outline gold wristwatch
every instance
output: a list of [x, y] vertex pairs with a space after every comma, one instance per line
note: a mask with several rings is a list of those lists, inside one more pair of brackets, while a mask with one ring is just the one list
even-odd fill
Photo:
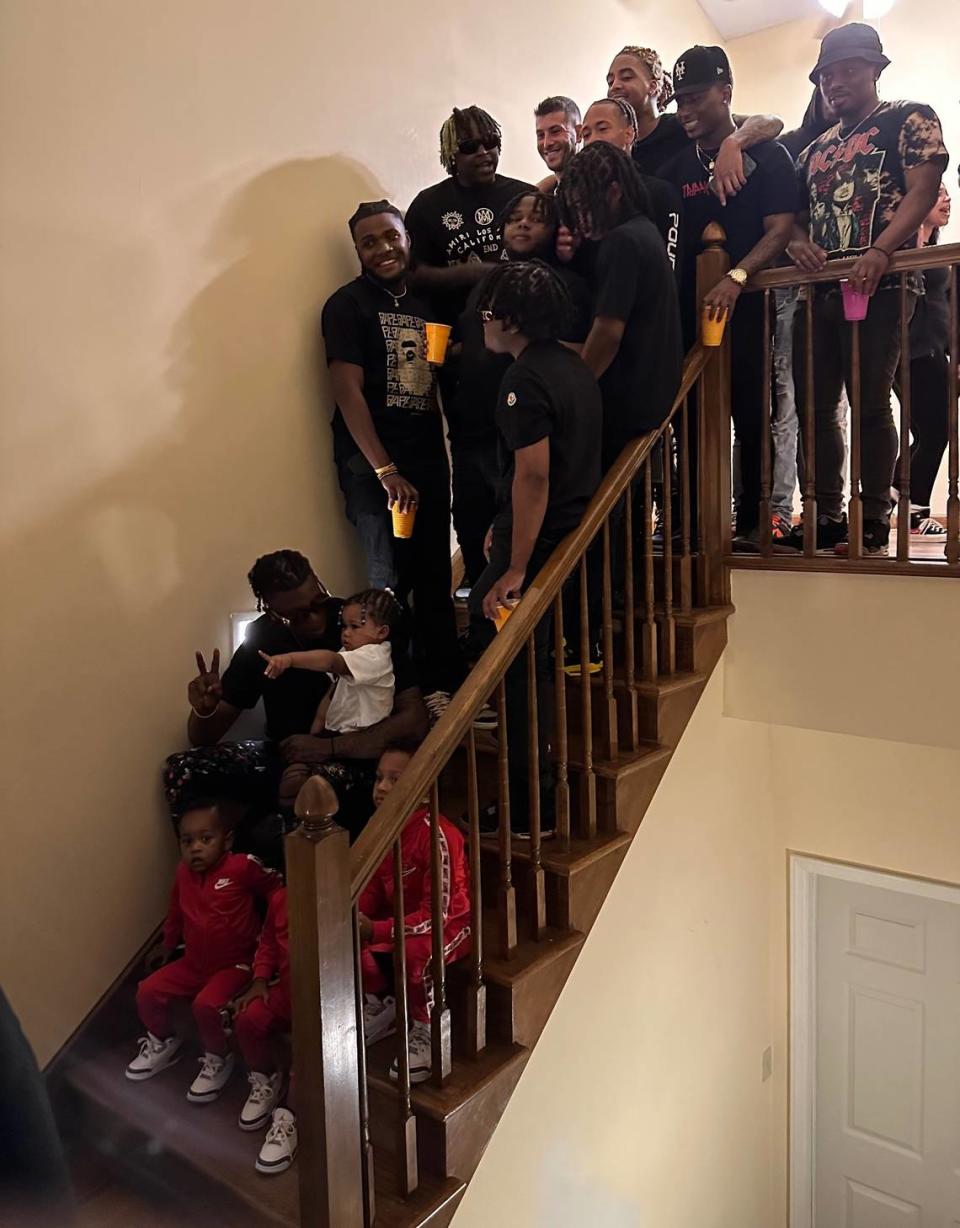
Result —
[[727, 272], [726, 277], [730, 278], [738, 287], [743, 288], [748, 281], [749, 275], [743, 268], [735, 267]]

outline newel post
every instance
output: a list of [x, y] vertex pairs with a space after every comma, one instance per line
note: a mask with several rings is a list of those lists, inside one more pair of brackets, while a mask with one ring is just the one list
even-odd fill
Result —
[[[699, 590], [710, 604], [725, 604], [729, 602], [729, 577], [722, 561], [731, 549], [731, 456], [730, 341], [728, 324], [720, 347], [703, 372], [699, 410], [698, 484]], [[704, 247], [697, 260], [698, 330], [702, 331], [702, 303], [705, 296], [730, 269], [730, 260], [723, 246], [726, 240], [725, 232], [719, 224], [710, 222], [701, 236]]]
[[311, 777], [302, 788], [295, 803], [299, 825], [285, 840], [292, 1001], [294, 1092], [299, 1144], [296, 1162], [299, 1177], [300, 1221], [303, 1228], [363, 1228], [363, 1209], [356, 1009], [348, 834], [334, 820], [339, 807], [334, 791], [323, 777]]

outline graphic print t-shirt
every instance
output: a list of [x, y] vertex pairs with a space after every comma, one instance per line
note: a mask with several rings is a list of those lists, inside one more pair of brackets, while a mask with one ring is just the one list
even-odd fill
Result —
[[[452, 177], [419, 192], [407, 210], [405, 222], [411, 240], [413, 261], [437, 267], [451, 266], [472, 261], [496, 262], [504, 257], [500, 220], [504, 207], [520, 192], [536, 190], [529, 183], [498, 175], [491, 184], [470, 188], [463, 187]], [[464, 307], [469, 288], [434, 296], [434, 309], [443, 321], [453, 324]]]
[[[334, 293], [323, 308], [322, 327], [328, 364], [340, 360], [363, 368], [365, 398], [378, 434], [393, 461], [399, 465], [423, 459], [424, 452], [442, 446], [442, 427], [437, 398], [435, 369], [427, 362], [425, 322], [431, 318], [427, 306], [408, 291], [395, 302], [393, 294], [363, 275]], [[345, 460], [359, 453], [338, 406], [334, 416], [333, 429], [337, 459]]]
[[[844, 134], [842, 124], [835, 124], [809, 145], [798, 157], [801, 192], [800, 209], [809, 210], [810, 238], [827, 252], [829, 260], [860, 254], [871, 246], [891, 221], [906, 192], [905, 172], [939, 158], [945, 168], [948, 158], [938, 117], [929, 106], [906, 101], [880, 103], [874, 113]], [[904, 248], [916, 247], [916, 233], [900, 245]]]

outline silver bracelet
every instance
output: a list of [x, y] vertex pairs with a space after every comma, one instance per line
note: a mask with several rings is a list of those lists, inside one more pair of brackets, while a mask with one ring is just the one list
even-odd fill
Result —
[[[200, 714], [192, 704], [191, 706], [191, 711], [197, 718], [203, 720], [210, 719], [216, 715], [217, 709], [216, 707], [211, 713], [205, 714]], [[219, 707], [219, 700], [218, 705]]]

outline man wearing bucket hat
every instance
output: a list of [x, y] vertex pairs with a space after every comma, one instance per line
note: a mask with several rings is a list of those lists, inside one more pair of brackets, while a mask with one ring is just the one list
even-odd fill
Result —
[[[883, 555], [888, 553], [890, 489], [898, 444], [889, 397], [900, 356], [900, 313], [899, 278], [886, 275], [893, 252], [917, 246], [917, 230], [934, 205], [948, 157], [937, 116], [929, 106], [909, 101], [883, 102], [878, 98], [877, 79], [890, 62], [874, 29], [862, 23], [852, 23], [829, 32], [810, 76], [838, 120], [800, 154], [798, 161], [801, 195], [795, 233], [787, 251], [799, 269], [816, 272], [834, 258], [858, 257], [848, 276], [848, 290], [870, 298], [859, 336], [861, 490], [864, 554]], [[847, 553], [847, 522], [843, 510], [844, 437], [840, 409], [842, 389], [853, 387], [851, 328], [845, 321], [841, 295], [835, 283], [814, 290], [813, 333], [817, 547]], [[909, 282], [908, 313], [913, 313], [920, 280], [914, 275]], [[791, 544], [802, 547], [802, 529], [797, 529]], [[798, 329], [798, 356], [803, 354], [803, 329]]]
[[793, 225], [796, 194], [795, 172], [789, 154], [776, 140], [753, 145], [744, 163], [746, 184], [723, 204], [719, 198], [715, 181], [716, 162], [721, 144], [736, 129], [731, 109], [733, 84], [729, 59], [719, 46], [694, 46], [678, 58], [673, 75], [679, 118], [689, 139], [687, 148], [661, 167], [659, 175], [676, 186], [681, 197], [686, 238], [684, 268], [681, 280], [681, 307], [687, 344], [694, 342], [697, 330], [696, 261], [705, 227], [715, 221], [723, 227], [732, 268], [706, 295], [705, 302], [714, 320], [729, 320], [731, 333], [731, 386], [732, 414], [741, 451], [742, 495], [738, 503], [735, 548], [755, 552], [760, 540], [759, 518], [762, 438], [761, 425], [771, 394], [763, 379], [763, 296], [742, 293], [750, 276], [775, 263], [786, 247]]

